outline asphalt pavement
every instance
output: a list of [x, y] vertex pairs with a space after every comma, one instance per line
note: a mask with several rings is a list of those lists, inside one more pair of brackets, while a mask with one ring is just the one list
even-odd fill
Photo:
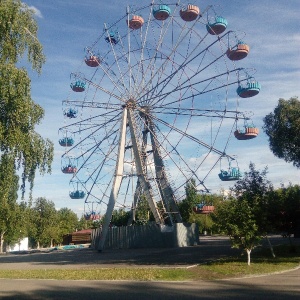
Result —
[[[110, 281], [77, 281], [55, 280], [22, 280], [0, 279], [0, 299], [81, 299], [121, 299], [130, 300], [159, 299], [170, 300], [178, 299], [182, 300], [189, 299], [276, 299], [300, 299], [300, 268], [291, 271], [264, 276], [213, 281], [163, 282]], [[212, 237], [208, 236], [200, 238], [200, 246], [166, 249], [124, 249], [106, 250], [100, 253], [88, 248], [64, 251], [47, 251], [31, 253], [0, 255], [0, 269], [46, 269], [54, 268], [58, 270], [67, 268], [114, 267], [139, 267], [143, 266], [154, 267], [159, 266], [188, 267], [226, 256], [238, 254], [239, 250], [231, 249], [228, 239], [223, 237]], [[272, 237], [271, 242], [275, 244], [289, 243], [288, 239], [280, 237]], [[293, 239], [293, 242], [300, 243], [299, 239]]]

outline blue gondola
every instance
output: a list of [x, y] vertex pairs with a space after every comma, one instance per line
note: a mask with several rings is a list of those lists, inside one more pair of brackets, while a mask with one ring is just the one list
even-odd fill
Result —
[[78, 113], [79, 112], [75, 109], [73, 108], [69, 108], [65, 110], [64, 111], [64, 116], [68, 117], [69, 118], [76, 118]]
[[159, 5], [159, 6], [153, 9], [153, 15], [155, 19], [160, 20], [162, 21], [167, 19], [171, 13], [171, 10], [169, 6], [165, 5]]
[[73, 199], [83, 199], [85, 196], [85, 192], [81, 190], [75, 190], [77, 191], [73, 191], [69, 193], [70, 198]]
[[69, 137], [65, 137], [61, 139], [59, 139], [59, 144], [64, 147], [69, 147], [73, 145], [74, 143], [74, 139]]
[[260, 92], [261, 88], [261, 84], [255, 81], [253, 82], [248, 82], [246, 86], [244, 87], [240, 85], [238, 86], [237, 90], [237, 94], [242, 98], [247, 98], [252, 97], [256, 95]]
[[221, 171], [218, 175], [221, 180], [224, 181], [230, 181], [239, 180], [242, 175], [238, 167], [232, 167], [234, 168], [229, 168], [229, 170], [228, 171], [222, 170]]
[[76, 80], [76, 81], [70, 84], [70, 88], [71, 87], [73, 91], [78, 92], [82, 92], [84, 91], [86, 87], [86, 83], [85, 82], [80, 80]]
[[208, 32], [209, 33], [213, 35], [218, 35], [222, 33], [226, 30], [228, 23], [226, 19], [220, 16], [216, 16], [214, 22], [206, 24], [206, 28]]
[[109, 36], [105, 37], [105, 41], [108, 43], [111, 43], [115, 45], [118, 44], [119, 40], [118, 31], [111, 31], [107, 33], [109, 34], [107, 35]]

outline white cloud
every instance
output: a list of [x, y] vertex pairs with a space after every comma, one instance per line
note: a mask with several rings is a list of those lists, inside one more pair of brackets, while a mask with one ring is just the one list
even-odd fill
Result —
[[33, 11], [35, 16], [39, 18], [43, 18], [43, 16], [40, 10], [34, 6], [28, 6], [29, 9]]

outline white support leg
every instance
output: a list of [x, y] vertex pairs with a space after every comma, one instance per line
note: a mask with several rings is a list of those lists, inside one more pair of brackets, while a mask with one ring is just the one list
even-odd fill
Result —
[[127, 111], [128, 112], [125, 106], [123, 113], [120, 131], [119, 147], [114, 177], [114, 180], [108, 204], [106, 213], [102, 227], [102, 232], [99, 241], [98, 247], [98, 251], [102, 251], [104, 247], [112, 215], [117, 198], [122, 180], [124, 164], [125, 147], [126, 135]]

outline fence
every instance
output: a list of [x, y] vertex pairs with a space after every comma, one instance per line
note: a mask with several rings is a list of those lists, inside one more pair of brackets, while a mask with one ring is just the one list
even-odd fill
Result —
[[[179, 247], [192, 246], [199, 243], [198, 225], [194, 224], [190, 224], [176, 223], [172, 226], [160, 226], [155, 224], [126, 226], [121, 227], [109, 228], [108, 235], [104, 247], [106, 249], [117, 249], [140, 248], [162, 248]], [[97, 249], [101, 235], [101, 228], [98, 228], [93, 231], [91, 236], [92, 240], [91, 244], [92, 248]]]

